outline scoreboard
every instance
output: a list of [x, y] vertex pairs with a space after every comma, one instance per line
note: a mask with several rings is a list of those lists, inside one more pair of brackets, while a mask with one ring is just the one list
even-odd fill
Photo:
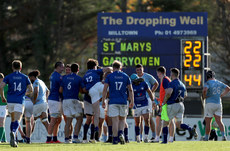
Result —
[[204, 71], [208, 65], [207, 61], [208, 59], [206, 54], [208, 54], [207, 47], [207, 13], [201, 13], [196, 12], [192, 13], [98, 13], [98, 60], [100, 65], [105, 66], [111, 66], [114, 60], [118, 60], [122, 62], [123, 66], [123, 71], [130, 75], [135, 72], [135, 66], [141, 63], [144, 67], [144, 72], [151, 73], [157, 80], [156, 71], [157, 67], [161, 66], [165, 66], [167, 70], [167, 75], [169, 75], [170, 68], [177, 67], [181, 72], [180, 78], [186, 86], [188, 90], [198, 90], [202, 89], [204, 82]]

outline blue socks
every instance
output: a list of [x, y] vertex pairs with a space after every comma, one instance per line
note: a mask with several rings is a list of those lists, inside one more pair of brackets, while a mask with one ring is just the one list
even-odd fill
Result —
[[74, 135], [74, 139], [78, 139], [78, 135]]
[[180, 127], [185, 130], [191, 131], [193, 129], [191, 127], [185, 124], [181, 124]]
[[149, 133], [149, 128], [150, 127], [146, 126], [144, 128], [145, 135], [148, 135]]
[[97, 127], [95, 127], [94, 131], [97, 132], [99, 132], [99, 128]]
[[123, 135], [123, 131], [121, 130], [119, 130], [118, 133], [118, 137], [121, 135]]
[[135, 126], [135, 130], [136, 136], [140, 135], [140, 127], [139, 126]]
[[126, 142], [128, 139], [128, 128], [124, 128], [124, 135]]
[[57, 136], [53, 136], [53, 141], [56, 142], [57, 140]]
[[111, 138], [112, 136], [112, 126], [108, 126], [108, 133]]
[[113, 137], [113, 144], [118, 144], [118, 137]]
[[11, 122], [10, 129], [12, 132], [17, 132], [19, 126], [19, 122], [17, 121], [13, 122]]
[[163, 127], [163, 143], [167, 143], [168, 129], [168, 127]]
[[91, 124], [91, 134], [90, 139], [94, 139], [94, 132], [95, 128], [94, 124]]
[[89, 125], [87, 124], [84, 125], [83, 134], [83, 140], [87, 140], [87, 135], [89, 127]]

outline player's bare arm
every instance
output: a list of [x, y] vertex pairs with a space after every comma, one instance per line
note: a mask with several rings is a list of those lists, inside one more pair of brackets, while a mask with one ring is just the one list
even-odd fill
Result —
[[33, 92], [33, 88], [32, 84], [30, 84], [27, 86], [27, 90], [25, 95], [28, 95], [32, 93]]
[[104, 86], [102, 100], [102, 107], [105, 108], [105, 100], [107, 96], [107, 90], [109, 86], [106, 82], [104, 85]]
[[134, 104], [134, 95], [132, 85], [131, 84], [127, 86], [128, 88], [130, 99], [130, 101], [129, 108], [133, 108]]
[[207, 97], [207, 92], [208, 88], [206, 87], [204, 87], [202, 93], [203, 100], [204, 99], [208, 98]]
[[155, 92], [157, 89], [159, 85], [160, 84], [156, 81], [152, 88], [152, 92]]
[[5, 97], [4, 94], [4, 86], [7, 84], [3, 82], [1, 82], [0, 85], [0, 93], [2, 100], [2, 102], [6, 103], [7, 102]]
[[173, 89], [171, 88], [167, 88], [166, 91], [163, 103], [166, 104], [167, 101], [170, 97], [173, 91]]
[[34, 90], [34, 96], [32, 102], [33, 100], [33, 104], [36, 104], [36, 102], [38, 95], [39, 91], [39, 87], [35, 87]]
[[48, 97], [50, 93], [50, 92], [47, 88], [46, 93], [46, 100], [48, 103]]
[[221, 95], [220, 97], [222, 97], [228, 94], [230, 90], [230, 87], [228, 86], [227, 86], [224, 91]]

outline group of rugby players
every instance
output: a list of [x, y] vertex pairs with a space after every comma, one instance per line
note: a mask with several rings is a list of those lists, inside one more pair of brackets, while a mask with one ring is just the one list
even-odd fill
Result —
[[[166, 76], [166, 69], [162, 66], [157, 69], [157, 75], [160, 81], [160, 89], [159, 98], [155, 98], [155, 92], [159, 85], [156, 79], [149, 74], [144, 72], [143, 66], [139, 63], [136, 67], [136, 73], [129, 76], [122, 71], [122, 66], [121, 62], [115, 60], [111, 67], [98, 67], [98, 60], [90, 59], [87, 62], [87, 71], [83, 78], [78, 75], [79, 69], [79, 65], [74, 63], [65, 67], [63, 62], [56, 62], [54, 71], [50, 77], [50, 91], [43, 81], [39, 79], [40, 72], [37, 70], [32, 71], [27, 76], [20, 72], [22, 68], [22, 63], [18, 60], [12, 61], [12, 66], [13, 72], [5, 77], [1, 72], [0, 77], [0, 92], [1, 96], [0, 121], [0, 141], [6, 141], [4, 125], [6, 114], [6, 105], [11, 118], [10, 131], [10, 146], [17, 147], [16, 135], [18, 130], [25, 139], [26, 143], [31, 143], [30, 138], [35, 126], [35, 122], [39, 117], [47, 131], [47, 139], [46, 143], [62, 143], [56, 138], [63, 115], [65, 122], [65, 143], [94, 143], [100, 140], [103, 129], [108, 129], [108, 142], [115, 144], [119, 143], [124, 144], [129, 142], [128, 135], [128, 126], [126, 120], [129, 109], [133, 109], [133, 115], [135, 122], [135, 128], [136, 140], [139, 144], [142, 140], [142, 134], [144, 130], [143, 140], [145, 143], [152, 142], [159, 142], [162, 130], [162, 143], [174, 142], [175, 125], [179, 129], [188, 130], [190, 135], [187, 139], [197, 138], [198, 136], [195, 128], [193, 128], [183, 123], [184, 106], [183, 101], [187, 94], [185, 86], [179, 79], [180, 71], [176, 68], [172, 68], [170, 74], [170, 78]], [[210, 71], [207, 84], [205, 86], [203, 92], [203, 96], [206, 100], [207, 106], [211, 106], [212, 108], [208, 107], [205, 112], [206, 128], [206, 133], [205, 140], [208, 140], [210, 129], [211, 119], [214, 115], [223, 135], [223, 140], [226, 140], [222, 120], [222, 106], [218, 105], [218, 113], [213, 107], [213, 103], [215, 106], [215, 100], [227, 94], [230, 90], [228, 86], [218, 81], [220, 86], [213, 84], [210, 80], [215, 80], [213, 71]], [[22, 133], [19, 122], [25, 113], [26, 127], [26, 134]], [[83, 114], [87, 117], [83, 127], [83, 140], [81, 141], [78, 137], [83, 120]], [[212, 95], [209, 89], [216, 86], [218, 91], [213, 92], [216, 98], [211, 98], [211, 101], [208, 100]], [[84, 102], [80, 101], [79, 97], [79, 93], [84, 94]], [[89, 127], [91, 130], [90, 140], [86, 139]], [[149, 128], [152, 132], [152, 139], [149, 141]], [[76, 125], [71, 125], [74, 118], [77, 120]], [[156, 126], [153, 119], [154, 114], [156, 117]], [[48, 118], [48, 109], [49, 111], [50, 121]], [[103, 125], [105, 119], [107, 126]], [[61, 72], [66, 71], [64, 76]], [[219, 100], [217, 104], [222, 104]]]

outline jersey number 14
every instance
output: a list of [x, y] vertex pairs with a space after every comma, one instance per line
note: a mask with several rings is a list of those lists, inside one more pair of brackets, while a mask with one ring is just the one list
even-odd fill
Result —
[[15, 81], [14, 83], [14, 91], [21, 91], [22, 90], [21, 87], [21, 82], [17, 85]]

